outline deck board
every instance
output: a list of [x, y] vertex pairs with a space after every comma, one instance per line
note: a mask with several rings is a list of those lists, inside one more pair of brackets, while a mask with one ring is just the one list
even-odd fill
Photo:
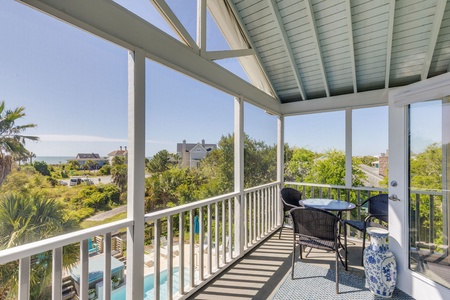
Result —
[[[257, 248], [250, 252], [197, 292], [187, 299], [212, 299], [216, 300], [223, 299], [271, 299], [279, 286], [290, 273], [292, 254], [292, 232], [288, 230], [284, 230], [280, 240], [277, 231], [264, 242], [260, 244]], [[364, 271], [362, 266], [360, 266], [361, 258], [361, 244], [359, 240], [352, 240], [349, 243], [349, 271], [347, 272], [360, 276], [364, 276]], [[309, 262], [325, 268], [334, 268], [334, 253], [314, 249], [303, 262]], [[343, 272], [343, 266], [339, 267]]]

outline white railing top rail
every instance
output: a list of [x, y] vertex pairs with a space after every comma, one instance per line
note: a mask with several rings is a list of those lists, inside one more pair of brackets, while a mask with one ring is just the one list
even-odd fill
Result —
[[[233, 192], [226, 194], [206, 199], [197, 201], [183, 205], [159, 211], [152, 212], [145, 215], [145, 221], [147, 222], [152, 221], [173, 215], [184, 212], [199, 208], [225, 200], [231, 198], [239, 196], [239, 192]], [[274, 186], [281, 182], [273, 182], [270, 183], [246, 189], [243, 191], [246, 193]]]
[[279, 183], [281, 182], [278, 181], [274, 182], [258, 186], [250, 188], [245, 189], [244, 192], [245, 193], [247, 193], [259, 190], [270, 187], [275, 186], [281, 184]]
[[6, 263], [20, 259], [65, 246], [71, 244], [79, 242], [97, 235], [103, 235], [107, 233], [116, 231], [126, 227], [131, 227], [134, 223], [134, 221], [130, 219], [125, 219], [106, 224], [61, 235], [34, 242], [11, 248], [0, 251], [0, 264]]
[[[344, 189], [365, 191], [369, 191], [388, 192], [388, 188], [370, 187], [349, 187], [337, 185], [321, 184], [310, 183], [298, 182], [285, 182], [285, 185], [311, 186], [315, 187], [319, 187], [337, 189]], [[421, 190], [413, 189], [409, 191], [414, 194], [433, 195], [439, 196], [443, 194], [447, 190]]]
[[211, 204], [231, 198], [240, 195], [236, 192], [232, 192], [234, 193], [230, 193], [198, 201], [175, 207], [158, 211], [152, 212], [145, 215], [145, 222], [152, 221], [180, 213], [203, 207], [207, 205]]

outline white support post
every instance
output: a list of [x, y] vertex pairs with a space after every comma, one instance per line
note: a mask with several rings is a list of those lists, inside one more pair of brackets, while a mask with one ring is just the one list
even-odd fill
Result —
[[346, 162], [345, 167], [346, 165], [345, 180], [345, 184], [347, 188], [351, 188], [352, 186], [352, 109], [350, 108], [346, 108], [345, 115], [345, 144]]
[[199, 48], [200, 52], [200, 56], [205, 57], [206, 55], [206, 0], [197, 0], [197, 44]]
[[284, 187], [284, 116], [280, 115], [277, 120], [277, 145], [278, 143], [277, 152], [277, 180], [280, 184], [277, 193], [276, 198], [278, 202], [276, 215], [277, 217], [276, 221], [276, 225], [281, 225], [283, 221], [283, 210], [281, 206], [281, 201], [279, 201], [280, 190]]
[[128, 169], [127, 214], [128, 218], [134, 220], [134, 228], [127, 228], [127, 274], [126, 299], [143, 299], [144, 249], [144, 197], [145, 159], [145, 52], [135, 47], [135, 51], [129, 51], [128, 58], [128, 140], [129, 144], [128, 151]]
[[244, 253], [244, 225], [243, 227], [244, 217], [243, 204], [245, 195], [244, 194], [244, 101], [242, 97], [235, 97], [234, 106], [234, 178], [234, 182], [235, 192], [239, 192], [239, 196], [235, 197], [235, 240], [236, 244], [235, 246], [238, 251], [239, 256]]

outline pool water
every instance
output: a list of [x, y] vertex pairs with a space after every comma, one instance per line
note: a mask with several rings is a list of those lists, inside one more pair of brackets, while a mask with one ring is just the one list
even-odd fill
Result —
[[[144, 300], [154, 300], [154, 273], [144, 276]], [[168, 273], [167, 269], [160, 272], [160, 299], [167, 299], [167, 281]], [[111, 300], [126, 300], [126, 286], [124, 285], [115, 290], [112, 291], [111, 296]], [[173, 294], [178, 293], [179, 283], [179, 268], [174, 266], [173, 271]], [[185, 275], [184, 276], [185, 286], [189, 286], [189, 281], [190, 273], [188, 268], [185, 268], [184, 271]], [[102, 287], [98, 287], [98, 299], [103, 299], [103, 294]]]

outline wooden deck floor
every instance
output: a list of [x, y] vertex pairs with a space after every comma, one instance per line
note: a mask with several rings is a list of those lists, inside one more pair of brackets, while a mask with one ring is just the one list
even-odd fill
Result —
[[[288, 230], [284, 230], [280, 240], [278, 237], [278, 231], [256, 248], [234, 264], [203, 288], [188, 299], [271, 299], [285, 277], [290, 274], [291, 261], [292, 257], [292, 231]], [[361, 265], [361, 245], [360, 241], [351, 240], [348, 245], [349, 251], [349, 272], [360, 276], [364, 276], [364, 271]], [[334, 268], [334, 253], [313, 249], [311, 253], [304, 260], [318, 265], [325, 268]], [[339, 270], [343, 270], [342, 264]]]

